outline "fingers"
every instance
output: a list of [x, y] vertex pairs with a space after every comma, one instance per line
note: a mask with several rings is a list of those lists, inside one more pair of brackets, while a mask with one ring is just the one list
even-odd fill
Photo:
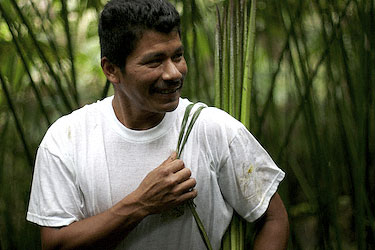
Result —
[[191, 177], [192, 173], [190, 169], [186, 168], [183, 161], [178, 159], [176, 152], [173, 152], [160, 166], [149, 173], [146, 180], [144, 181], [141, 189], [144, 193], [146, 200], [151, 200], [150, 205], [156, 211], [160, 211], [167, 207], [175, 206], [190, 199], [197, 197], [197, 190], [194, 189], [196, 185], [196, 180]]
[[165, 170], [163, 171], [167, 174], [171, 173], [175, 173], [179, 171], [184, 168], [184, 164], [182, 160], [177, 159], [177, 154], [175, 151], [158, 167]]
[[[179, 186], [179, 190], [182, 189], [186, 189], [187, 190], [193, 188], [196, 184], [196, 183], [195, 179], [191, 178], [192, 173], [190, 169], [184, 167], [183, 161], [177, 160], [175, 162], [171, 163], [170, 169], [166, 171], [171, 171], [169, 172], [173, 174], [170, 174], [168, 180], [172, 187], [173, 189], [173, 185], [175, 187]], [[182, 187], [178, 185], [183, 184]]]
[[186, 168], [185, 167], [185, 166], [183, 161], [178, 159], [176, 159], [166, 165], [166, 170], [172, 173], [176, 173]]
[[198, 193], [196, 189], [192, 189], [191, 191], [184, 193], [183, 194], [179, 196], [180, 203], [182, 203], [186, 201], [191, 200], [197, 197]]
[[181, 194], [185, 193], [190, 192], [193, 190], [196, 185], [196, 180], [194, 178], [190, 178], [175, 186], [174, 191], [177, 194]]
[[177, 154], [174, 150], [171, 154], [161, 165], [166, 165], [171, 162], [177, 159]]
[[[176, 159], [172, 161], [166, 162], [164, 169], [167, 173], [173, 173], [169, 176], [168, 180], [171, 190], [175, 195], [180, 196], [178, 200], [183, 201], [197, 197], [197, 192], [194, 188], [196, 185], [196, 180], [193, 178], [191, 178], [192, 173], [191, 170], [185, 167], [183, 161], [179, 160], [180, 159]], [[172, 154], [170, 158], [172, 159], [175, 158], [175, 154]]]
[[190, 169], [183, 167], [183, 168], [174, 173], [175, 178], [177, 179], [177, 183], [181, 183], [187, 180], [191, 177], [191, 173], [192, 174]]

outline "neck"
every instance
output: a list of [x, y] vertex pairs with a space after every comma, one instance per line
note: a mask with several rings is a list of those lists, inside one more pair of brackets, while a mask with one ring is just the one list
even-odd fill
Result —
[[137, 130], [144, 130], [149, 129], [156, 126], [161, 122], [165, 115], [164, 113], [140, 112], [126, 102], [122, 102], [120, 97], [119, 99], [115, 94], [112, 104], [113, 109], [118, 120], [126, 127], [130, 129]]

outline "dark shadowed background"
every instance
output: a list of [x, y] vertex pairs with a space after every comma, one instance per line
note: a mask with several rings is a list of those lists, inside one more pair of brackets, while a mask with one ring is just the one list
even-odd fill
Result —
[[[375, 109], [374, 105], [375, 81], [375, 0], [369, 0], [267, 0], [257, 0], [257, 6], [254, 78], [251, 94], [251, 131], [268, 151], [275, 161], [287, 174], [278, 191], [286, 204], [290, 219], [291, 230], [289, 249], [375, 249]], [[99, 45], [97, 34], [97, 18], [105, 0], [6, 0], [0, 2], [0, 243], [0, 249], [40, 249], [39, 231], [37, 227], [25, 221], [36, 150], [49, 125], [59, 117], [75, 109], [112, 93], [101, 71]], [[214, 106], [214, 39], [216, 20], [216, 5], [221, 9], [225, 1], [211, 0], [185, 0], [173, 2], [182, 16], [182, 32], [189, 69], [183, 94], [194, 101], [200, 100]]]

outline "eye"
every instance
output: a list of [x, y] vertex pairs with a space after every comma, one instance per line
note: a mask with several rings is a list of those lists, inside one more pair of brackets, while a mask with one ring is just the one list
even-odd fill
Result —
[[183, 53], [181, 52], [182, 53], [178, 53], [174, 55], [172, 59], [177, 62], [181, 60], [183, 57]]
[[158, 67], [162, 62], [162, 60], [160, 59], [153, 59], [147, 62], [146, 63], [147, 66], [150, 67]]

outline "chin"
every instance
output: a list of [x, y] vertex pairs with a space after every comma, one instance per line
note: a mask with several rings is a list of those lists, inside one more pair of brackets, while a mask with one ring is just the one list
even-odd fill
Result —
[[175, 110], [178, 106], [179, 102], [179, 98], [176, 99], [178, 100], [175, 100], [167, 104], [166, 107], [165, 112], [171, 112]]
[[156, 112], [160, 113], [171, 112], [175, 110], [178, 106], [180, 98], [180, 93], [179, 91], [172, 94], [167, 95], [165, 94], [155, 94], [151, 105], [154, 107]]

